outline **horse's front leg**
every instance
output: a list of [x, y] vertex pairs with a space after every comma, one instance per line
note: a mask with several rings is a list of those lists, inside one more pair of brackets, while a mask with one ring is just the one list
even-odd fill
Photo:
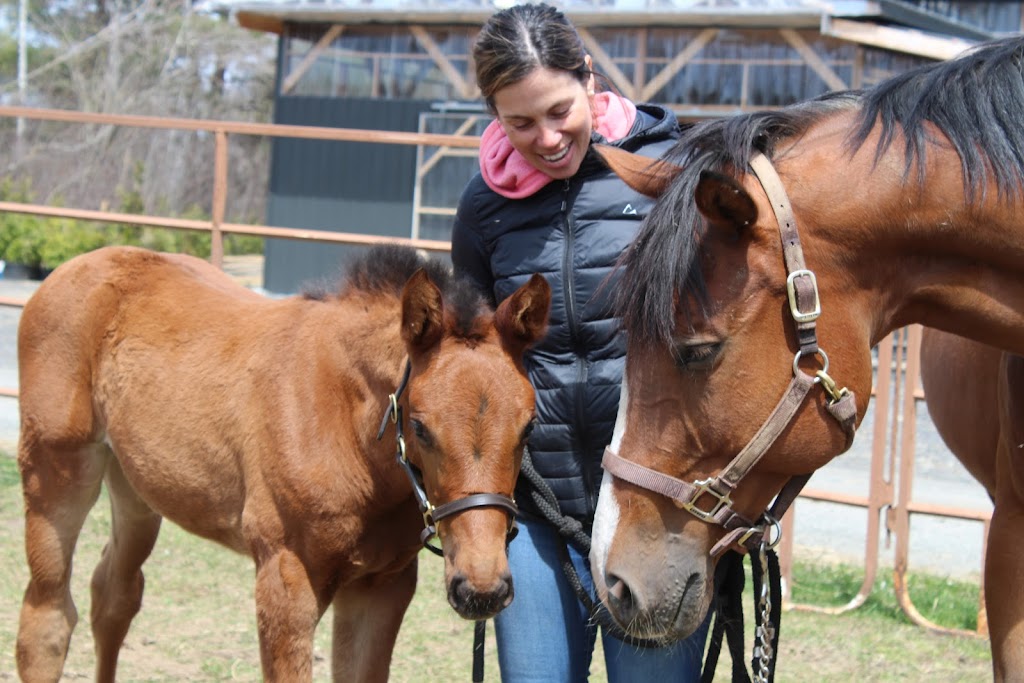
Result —
[[987, 617], [992, 648], [994, 680], [999, 683], [1024, 681], [1024, 549], [1021, 545], [1021, 531], [1024, 527], [1024, 452], [1020, 446], [1024, 441], [1024, 357], [1003, 353], [1001, 361], [998, 401], [1000, 432], [996, 457], [996, 479], [993, 514], [990, 525], [985, 562], [985, 588]]
[[986, 610], [992, 647], [994, 680], [998, 682], [1024, 681], [1024, 555], [1020, 543], [1020, 533], [1024, 526], [1024, 506], [1016, 499], [1009, 505], [997, 499], [991, 523], [985, 565]]
[[333, 600], [334, 614], [333, 623], [332, 678], [337, 683], [356, 681], [368, 683], [384, 682], [388, 680], [391, 657], [401, 622], [416, 589], [417, 563], [415, 558], [397, 573], [377, 575], [346, 585], [337, 591]]
[[316, 598], [316, 591], [310, 580], [308, 571], [297, 555], [286, 549], [281, 549], [257, 566], [255, 597], [262, 669], [266, 682], [312, 681], [312, 658], [314, 633], [322, 612]]

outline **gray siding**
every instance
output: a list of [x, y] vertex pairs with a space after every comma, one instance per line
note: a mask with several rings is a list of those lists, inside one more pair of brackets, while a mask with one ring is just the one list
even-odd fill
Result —
[[[415, 146], [275, 138], [272, 144], [270, 186], [266, 221], [270, 225], [340, 232], [408, 237], [411, 223], [416, 154]], [[275, 103], [274, 123], [416, 132], [420, 112], [429, 110], [430, 102], [370, 99], [300, 97], [278, 97]], [[267, 239], [264, 285], [271, 292], [290, 293], [298, 291], [303, 282], [335, 277], [342, 262], [356, 247], [278, 239]]]

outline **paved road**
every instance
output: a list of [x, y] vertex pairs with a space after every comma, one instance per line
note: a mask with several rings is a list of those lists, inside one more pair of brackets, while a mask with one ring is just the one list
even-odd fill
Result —
[[[971, 478], [943, 445], [928, 417], [924, 405], [919, 405], [916, 466], [913, 500], [990, 511], [991, 506], [983, 489]], [[813, 558], [818, 556], [862, 562], [866, 540], [867, 516], [863, 509], [802, 499], [798, 502], [794, 536], [798, 557]], [[981, 567], [982, 527], [976, 522], [915, 516], [912, 522], [910, 567], [958, 577], [976, 575]], [[867, 492], [874, 412], [871, 408], [851, 449], [814, 475], [808, 487], [816, 489], [865, 496]], [[0, 306], [0, 386], [17, 387], [16, 346], [16, 329], [21, 309]], [[15, 453], [18, 427], [17, 400], [0, 396], [0, 451]], [[225, 268], [247, 286], [258, 289], [261, 282], [261, 266], [257, 258], [230, 259]], [[28, 298], [38, 283], [0, 278], [0, 296]], [[884, 539], [880, 554], [883, 565], [892, 563], [893, 550], [884, 548]]]

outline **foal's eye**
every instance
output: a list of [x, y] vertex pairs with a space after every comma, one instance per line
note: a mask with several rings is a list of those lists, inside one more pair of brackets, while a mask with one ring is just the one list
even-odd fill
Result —
[[712, 370], [722, 346], [721, 342], [703, 342], [701, 343], [684, 343], [677, 346], [675, 355], [677, 365], [682, 369], [693, 372], [708, 372]]
[[520, 441], [524, 443], [526, 442], [533, 432], [536, 425], [536, 418], [533, 418], [524, 428], [522, 432]]
[[414, 418], [410, 420], [410, 425], [415, 435], [423, 444], [428, 445], [431, 443], [431, 437], [429, 432], [422, 422]]

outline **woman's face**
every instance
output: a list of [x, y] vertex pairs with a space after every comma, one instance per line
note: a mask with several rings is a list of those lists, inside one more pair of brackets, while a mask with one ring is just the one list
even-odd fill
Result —
[[590, 142], [592, 127], [591, 98], [593, 94], [593, 75], [583, 84], [570, 72], [539, 67], [525, 78], [494, 93], [493, 100], [498, 119], [514, 148], [535, 168], [555, 179], [564, 179], [573, 176], [579, 169]]

